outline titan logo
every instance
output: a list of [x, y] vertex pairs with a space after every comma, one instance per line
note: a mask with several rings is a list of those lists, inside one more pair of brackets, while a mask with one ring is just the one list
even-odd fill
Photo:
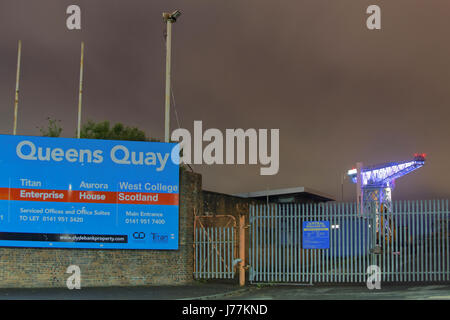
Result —
[[156, 233], [151, 233], [152, 239], [153, 242], [166, 243], [167, 243], [169, 238], [168, 235], [163, 235]]

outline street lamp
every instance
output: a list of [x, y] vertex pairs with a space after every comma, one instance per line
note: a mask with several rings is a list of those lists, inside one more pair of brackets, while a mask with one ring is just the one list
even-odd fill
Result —
[[175, 23], [177, 19], [182, 13], [178, 10], [171, 13], [164, 13], [162, 14], [164, 22], [165, 22], [167, 27], [166, 44], [166, 78], [165, 101], [165, 142], [170, 142], [170, 107], [171, 85], [171, 50], [172, 26], [173, 23]]

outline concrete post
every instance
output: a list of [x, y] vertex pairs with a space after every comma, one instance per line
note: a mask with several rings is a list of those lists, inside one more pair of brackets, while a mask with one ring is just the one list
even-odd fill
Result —
[[239, 285], [241, 286], [245, 286], [245, 215], [240, 215], [239, 224], [239, 257], [240, 261], [239, 274]]

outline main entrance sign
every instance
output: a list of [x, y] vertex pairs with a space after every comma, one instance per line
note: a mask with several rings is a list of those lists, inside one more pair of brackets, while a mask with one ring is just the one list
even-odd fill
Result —
[[177, 145], [172, 143], [142, 142], [60, 138], [0, 135], [0, 232], [0, 246], [74, 248], [125, 249], [178, 249], [179, 171], [179, 164], [172, 161], [171, 154], [177, 154]]

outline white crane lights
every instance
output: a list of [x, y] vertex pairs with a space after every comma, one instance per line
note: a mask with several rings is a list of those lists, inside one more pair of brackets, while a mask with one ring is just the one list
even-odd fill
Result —
[[[368, 213], [391, 212], [391, 191], [395, 185], [395, 179], [399, 178], [421, 167], [425, 164], [426, 154], [421, 154], [415, 153], [413, 159], [408, 161], [386, 163], [379, 165], [372, 166], [361, 169], [361, 190], [363, 206], [362, 207], [362, 213]], [[357, 183], [358, 170], [354, 168], [347, 172], [353, 183]]]
[[[392, 185], [392, 181], [417, 169], [423, 166], [425, 162], [426, 154], [415, 154], [413, 160], [399, 162], [387, 163], [379, 165], [363, 168], [361, 173], [362, 175], [362, 186], [385, 186]], [[357, 180], [357, 169], [354, 168], [350, 170], [349, 169], [348, 174], [355, 184]]]

